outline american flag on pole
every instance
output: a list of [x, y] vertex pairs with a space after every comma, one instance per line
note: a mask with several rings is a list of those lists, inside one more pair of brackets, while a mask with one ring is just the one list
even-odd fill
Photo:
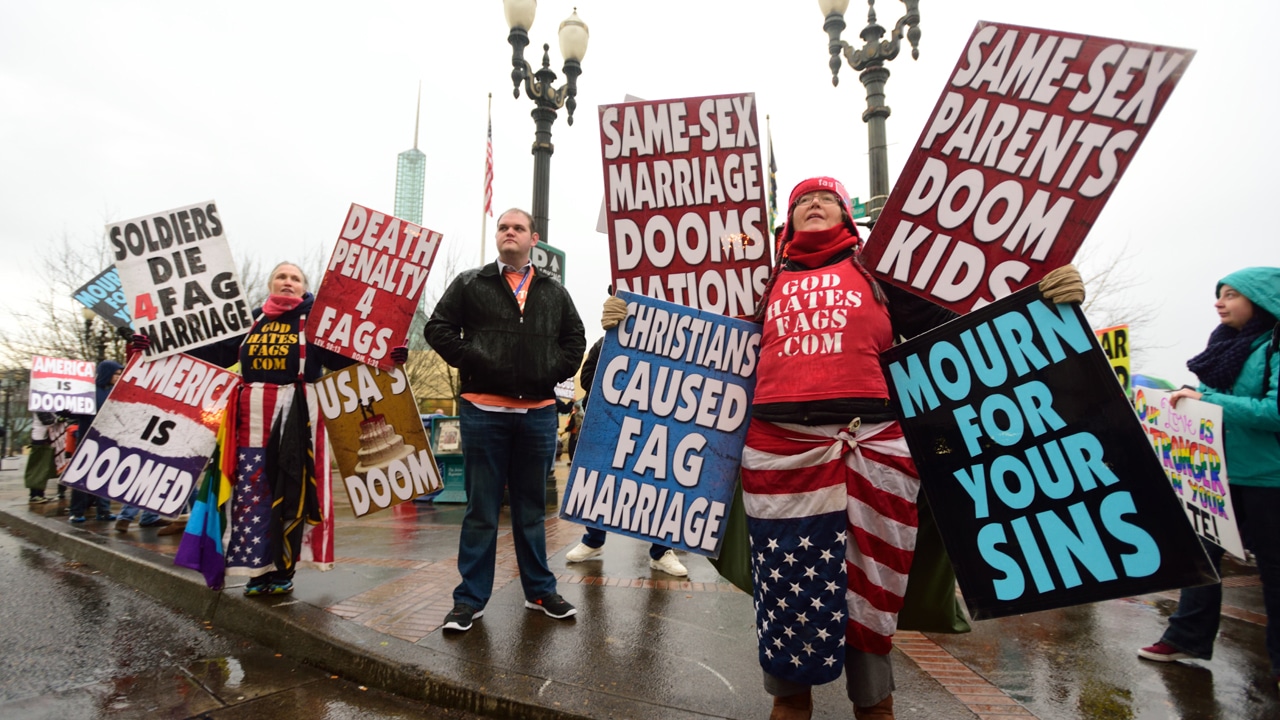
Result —
[[492, 131], [491, 111], [490, 111], [487, 134], [484, 191], [484, 211], [489, 217], [493, 215], [492, 207], [493, 187], [493, 164]]
[[769, 166], [769, 189], [768, 196], [769, 226], [770, 238], [774, 235], [777, 218], [777, 189], [776, 172], [777, 170], [772, 143], [771, 132], [771, 127], [767, 128], [768, 138]]

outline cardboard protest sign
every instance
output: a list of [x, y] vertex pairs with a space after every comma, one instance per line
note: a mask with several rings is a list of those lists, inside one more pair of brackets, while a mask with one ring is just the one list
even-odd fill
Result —
[[130, 306], [135, 329], [150, 338], [150, 347], [144, 351], [146, 359], [155, 359], [244, 333], [253, 323], [239, 280], [216, 203], [210, 201], [109, 225], [107, 232], [117, 271]]
[[116, 328], [130, 327], [131, 319], [128, 301], [120, 281], [117, 269], [114, 265], [104, 270], [73, 293], [73, 297], [84, 306], [92, 310]]
[[404, 344], [442, 235], [409, 222], [352, 203], [345, 220], [312, 309], [308, 326], [311, 342], [336, 353], [388, 371], [395, 367], [389, 353], [394, 347]]
[[408, 380], [400, 366], [387, 373], [362, 363], [322, 377], [315, 385], [320, 410], [325, 419], [329, 440], [356, 517], [360, 517], [442, 489], [442, 481]]
[[565, 268], [566, 256], [565, 251], [551, 246], [544, 242], [540, 242], [532, 247], [530, 251], [530, 260], [538, 274], [555, 279], [558, 283], [565, 284]]
[[1175, 408], [1170, 402], [1171, 392], [1153, 388], [1137, 388], [1134, 397], [1134, 408], [1165, 472], [1192, 525], [1202, 538], [1218, 545], [1237, 558], [1246, 559], [1230, 493], [1223, 441], [1224, 435], [1221, 406], [1188, 398], [1181, 399]]
[[1202, 584], [1216, 580], [1215, 574], [1168, 481], [1077, 304], [1051, 305], [1030, 287], [889, 350], [880, 356], [890, 393], [972, 617], [984, 619]]
[[980, 21], [974, 31], [868, 239], [863, 261], [878, 277], [962, 314], [1030, 284], [1072, 259], [1193, 56], [1195, 51]]
[[768, 223], [754, 93], [627, 103], [599, 106], [612, 276], [614, 288], [731, 316], [754, 314], [754, 299], [762, 292], [770, 267]]
[[61, 414], [77, 414], [92, 415], [96, 409], [96, 365], [92, 362], [43, 356], [33, 356], [30, 374], [28, 405], [30, 412], [47, 412]]
[[619, 293], [629, 309], [627, 319], [606, 334], [589, 398], [588, 407], [559, 516], [582, 524], [715, 558], [720, 552], [728, 509], [733, 497], [755, 383], [754, 375], [760, 348], [759, 325], [629, 293]]
[[77, 449], [61, 479], [62, 484], [98, 496], [167, 515], [181, 513], [215, 447], [218, 428], [225, 416], [227, 404], [240, 387], [239, 375], [180, 353], [149, 362], [137, 357], [129, 363]]
[[1129, 339], [1129, 326], [1125, 324], [1094, 331], [1103, 351], [1109, 359], [1118, 381], [1128, 395], [1131, 388], [1131, 373]]
[[574, 401], [575, 391], [575, 382], [574, 378], [569, 378], [556, 384], [554, 391], [556, 398], [563, 401], [570, 402]]

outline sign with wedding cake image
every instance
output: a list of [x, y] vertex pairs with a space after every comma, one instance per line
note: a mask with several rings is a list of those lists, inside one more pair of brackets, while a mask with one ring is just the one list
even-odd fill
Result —
[[358, 364], [323, 377], [315, 384], [320, 407], [328, 428], [328, 438], [356, 517], [360, 517], [441, 489], [442, 481], [407, 378], [399, 366], [387, 372], [365, 364]]

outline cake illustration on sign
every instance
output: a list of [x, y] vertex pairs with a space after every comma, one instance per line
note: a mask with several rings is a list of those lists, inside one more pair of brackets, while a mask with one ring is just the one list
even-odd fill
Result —
[[387, 421], [384, 415], [374, 413], [372, 400], [366, 405], [361, 405], [361, 413], [364, 418], [360, 424], [359, 448], [357, 452], [357, 464], [354, 470], [358, 473], [365, 473], [374, 468], [384, 468], [392, 462], [406, 457], [414, 452], [414, 448], [406, 445], [403, 438]]

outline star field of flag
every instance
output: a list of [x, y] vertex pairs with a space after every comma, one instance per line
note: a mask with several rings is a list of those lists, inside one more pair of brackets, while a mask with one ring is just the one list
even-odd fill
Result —
[[246, 447], [240, 449], [237, 456], [237, 478], [232, 500], [232, 530], [228, 545], [227, 566], [269, 570], [274, 569], [274, 561], [271, 557], [268, 532], [272, 502], [272, 490], [263, 473], [265, 450], [258, 448]]

